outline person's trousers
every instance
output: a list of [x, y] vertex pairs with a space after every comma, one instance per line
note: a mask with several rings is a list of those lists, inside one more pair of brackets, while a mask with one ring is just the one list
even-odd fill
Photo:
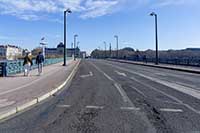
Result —
[[43, 70], [43, 65], [44, 64], [40, 63], [38, 65], [38, 73], [41, 74]]
[[29, 64], [25, 64], [24, 67], [24, 76], [28, 76], [30, 72], [31, 68], [31, 65]]

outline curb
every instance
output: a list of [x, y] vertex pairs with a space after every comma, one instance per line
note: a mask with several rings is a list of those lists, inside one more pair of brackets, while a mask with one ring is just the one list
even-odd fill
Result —
[[76, 73], [78, 69], [79, 65], [81, 61], [80, 59], [70, 74], [64, 82], [56, 88], [47, 93], [32, 100], [22, 105], [18, 106], [17, 107], [12, 109], [8, 111], [6, 111], [2, 113], [0, 111], [0, 120], [6, 119], [7, 118], [18, 113], [23, 111], [28, 108], [41, 102], [52, 96], [59, 91], [72, 80]]
[[145, 64], [133, 62], [120, 60], [107, 59], [108, 61], [112, 61], [117, 62], [131, 64], [138, 65], [151, 67], [158, 68], [166, 69], [170, 70], [174, 70], [184, 72], [192, 73], [196, 74], [200, 74], [200, 71], [198, 71], [187, 69], [181, 68], [169, 67], [165, 66], [167, 67], [163, 66], [158, 66], [160, 65], [156, 66], [156, 65]]

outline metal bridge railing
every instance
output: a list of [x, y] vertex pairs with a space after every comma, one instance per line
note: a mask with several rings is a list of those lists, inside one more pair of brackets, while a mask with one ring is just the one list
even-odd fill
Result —
[[[24, 71], [23, 60], [18, 60], [16, 61], [8, 61], [0, 62], [0, 76], [4, 77], [7, 76], [23, 72]], [[45, 59], [44, 66], [48, 66], [49, 65], [58, 63], [63, 61], [63, 58], [53, 58], [49, 59]], [[35, 62], [37, 61], [33, 60], [33, 67], [32, 65], [31, 69], [35, 69], [37, 68], [37, 64]], [[69, 57], [68, 60], [70, 59]]]
[[3, 66], [0, 62], [0, 76], [3, 76]]

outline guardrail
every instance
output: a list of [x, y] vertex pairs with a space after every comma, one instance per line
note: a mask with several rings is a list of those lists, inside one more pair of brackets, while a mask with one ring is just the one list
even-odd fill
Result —
[[[165, 64], [176, 65], [191, 66], [200, 67], [200, 58], [190, 59], [176, 59], [178, 58], [171, 59], [163, 58], [159, 58], [159, 63]], [[119, 59], [123, 60], [127, 60], [139, 62], [154, 63], [156, 59], [154, 58], [145, 58], [147, 59], [141, 58], [132, 58], [128, 57], [130, 58], [118, 58]], [[118, 59], [116, 58], [114, 58], [114, 59]]]
[[[1, 62], [0, 65], [0, 76], [4, 77], [7, 76], [23, 72], [24, 70], [23, 64], [23, 60], [18, 60], [16, 61], [9, 61]], [[63, 58], [52, 58], [50, 59], [45, 59], [44, 66], [45, 66], [58, 63], [63, 61]], [[31, 69], [36, 69], [37, 67], [37, 65], [35, 59], [33, 61], [33, 67], [32, 65]], [[70, 58], [66, 58], [69, 60], [70, 60]]]

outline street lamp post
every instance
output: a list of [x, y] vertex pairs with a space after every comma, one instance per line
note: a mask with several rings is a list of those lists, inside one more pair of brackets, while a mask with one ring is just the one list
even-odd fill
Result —
[[77, 45], [78, 50], [77, 48], [78, 51], [77, 56], [80, 57], [80, 44], [79, 46], [80, 42], [78, 40]]
[[105, 41], [104, 40], [105, 50], [105, 59], [107, 55], [107, 53], [106, 55], [107, 45]]
[[157, 19], [157, 14], [153, 12], [149, 15], [151, 16], [155, 16], [155, 34], [156, 48], [156, 60], [155, 64], [158, 65], [159, 63], [158, 50], [158, 32]]
[[40, 44], [42, 47], [42, 52], [45, 59], [45, 48], [47, 44], [47, 42], [45, 42], [45, 38], [43, 37], [41, 40]]
[[80, 42], [78, 40], [77, 45], [78, 48], [80, 43]]
[[73, 49], [73, 41], [71, 44], [71, 48]]
[[76, 39], [78, 36], [76, 33], [74, 36], [74, 60], [76, 60], [75, 55], [76, 57]]
[[112, 44], [110, 42], [110, 49], [109, 47], [110, 53], [110, 59], [112, 56], [112, 45], [111, 47]]
[[119, 40], [117, 35], [113, 36], [116, 38], [116, 49], [117, 47], [116, 52], [116, 56], [118, 59], [118, 44]]
[[68, 9], [64, 11], [64, 62], [63, 66], [66, 66], [66, 47], [67, 43], [66, 45], [67, 41], [67, 14], [69, 14], [73, 12], [69, 9]]

